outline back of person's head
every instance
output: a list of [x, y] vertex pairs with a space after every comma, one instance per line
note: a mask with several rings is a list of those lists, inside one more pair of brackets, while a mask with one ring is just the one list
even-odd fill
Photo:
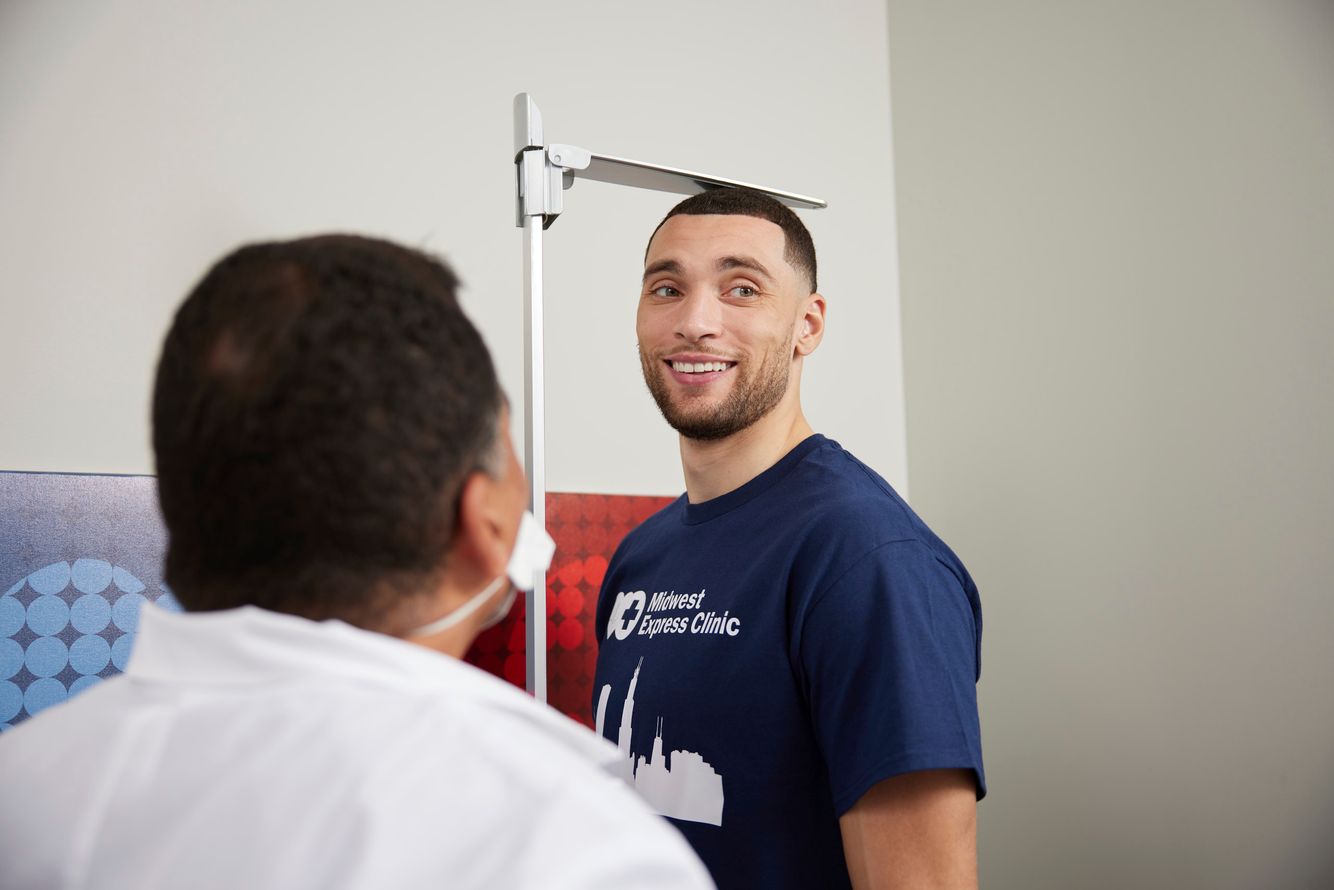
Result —
[[152, 413], [160, 501], [169, 535], [165, 580], [188, 611], [211, 611], [249, 604], [319, 620], [332, 617], [375, 630], [395, 604], [427, 589], [445, 570], [461, 484], [470, 472], [493, 467], [502, 399], [492, 362], [480, 336], [456, 302], [457, 277], [440, 261], [388, 242], [353, 236], [326, 236], [243, 247], [216, 263], [177, 311], [158, 365]]
[[741, 188], [714, 188], [687, 198], [673, 207], [654, 230], [653, 235], [672, 217], [680, 215], [736, 215], [749, 216], [769, 221], [782, 228], [785, 239], [785, 258], [790, 265], [807, 277], [811, 294], [818, 290], [816, 252], [810, 232], [793, 210], [770, 196], [751, 189]]

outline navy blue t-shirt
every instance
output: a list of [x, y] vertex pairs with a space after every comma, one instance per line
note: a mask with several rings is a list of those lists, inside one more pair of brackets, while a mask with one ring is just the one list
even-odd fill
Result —
[[597, 730], [621, 748], [625, 775], [654, 806], [682, 830], [722, 888], [836, 887], [849, 885], [837, 819], [879, 780], [924, 769], [961, 768], [975, 770], [979, 799], [985, 792], [976, 699], [980, 662], [981, 616], [977, 590], [964, 567], [882, 478], [832, 441], [814, 434], [765, 472], [731, 493], [692, 506], [683, 496], [629, 533], [612, 559], [600, 595], [596, 619], [600, 648], [593, 692]]

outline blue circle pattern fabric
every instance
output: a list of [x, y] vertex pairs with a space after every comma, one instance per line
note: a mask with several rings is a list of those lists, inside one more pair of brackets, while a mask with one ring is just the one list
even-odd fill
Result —
[[164, 584], [156, 597], [151, 596], [145, 584], [125, 569], [98, 558], [84, 558], [47, 565], [13, 584], [0, 598], [0, 732], [124, 670], [137, 632], [139, 614], [144, 602], [155, 601], [158, 606], [180, 612], [181, 607]]

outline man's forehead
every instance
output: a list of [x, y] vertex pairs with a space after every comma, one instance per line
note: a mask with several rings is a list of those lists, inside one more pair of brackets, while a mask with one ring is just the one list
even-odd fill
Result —
[[667, 219], [652, 238], [645, 259], [645, 266], [665, 260], [675, 260], [692, 264], [701, 263], [713, 266], [717, 259], [740, 254], [762, 256], [770, 260], [781, 260], [785, 263], [786, 238], [782, 228], [768, 220], [746, 215], [695, 215], [679, 214]]

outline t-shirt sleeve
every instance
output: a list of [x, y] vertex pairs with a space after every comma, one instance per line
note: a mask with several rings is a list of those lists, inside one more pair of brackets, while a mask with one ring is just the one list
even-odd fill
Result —
[[840, 817], [878, 781], [904, 773], [934, 769], [961, 768], [975, 772], [979, 799], [985, 794], [976, 693], [980, 618], [975, 600], [959, 577], [920, 541], [897, 541], [878, 546], [815, 594], [792, 640], [813, 726], [828, 770], [835, 808]]

